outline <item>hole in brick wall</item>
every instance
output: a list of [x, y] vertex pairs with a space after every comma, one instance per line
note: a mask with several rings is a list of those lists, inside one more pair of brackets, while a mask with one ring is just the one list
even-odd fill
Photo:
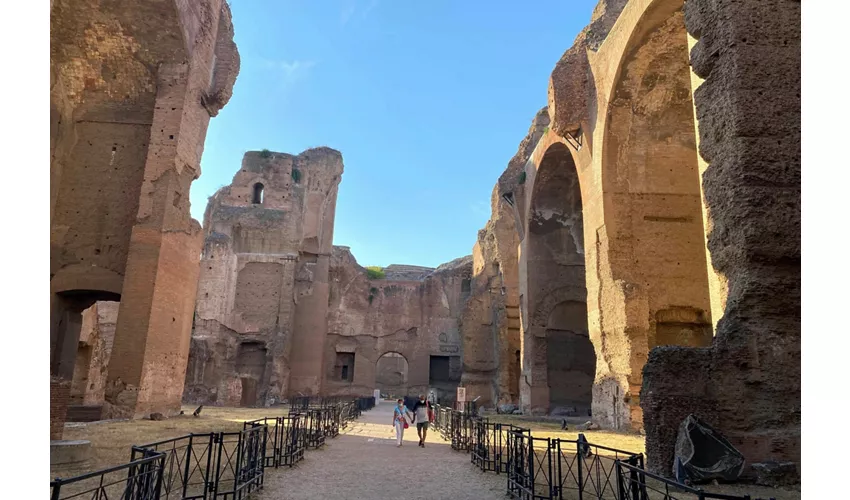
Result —
[[113, 146], [112, 148], [112, 152], [116, 152], [117, 151], [117, 147]]
[[172, 139], [173, 141], [174, 137], [173, 135], [169, 135], [169, 139]]

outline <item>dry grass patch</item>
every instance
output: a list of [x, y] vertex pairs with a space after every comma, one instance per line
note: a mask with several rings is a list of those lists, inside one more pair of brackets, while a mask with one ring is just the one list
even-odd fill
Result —
[[74, 425], [65, 428], [63, 438], [67, 440], [91, 440], [91, 458], [84, 463], [67, 465], [51, 466], [51, 478], [61, 477], [65, 478], [126, 463], [130, 460], [130, 447], [174, 438], [191, 433], [227, 432], [240, 431], [244, 421], [257, 419], [262, 417], [288, 415], [288, 406], [278, 406], [271, 408], [244, 408], [204, 407], [200, 417], [191, 416], [196, 406], [183, 406], [184, 415], [176, 416], [161, 421], [139, 420], [93, 423], [78, 426]]
[[634, 453], [645, 453], [645, 437], [636, 433], [619, 432], [607, 430], [562, 431], [560, 423], [549, 421], [535, 420], [531, 417], [525, 417], [513, 415], [487, 415], [488, 421], [509, 424], [531, 429], [533, 437], [546, 438], [558, 438], [568, 440], [577, 440], [579, 433], [583, 433], [590, 443]]

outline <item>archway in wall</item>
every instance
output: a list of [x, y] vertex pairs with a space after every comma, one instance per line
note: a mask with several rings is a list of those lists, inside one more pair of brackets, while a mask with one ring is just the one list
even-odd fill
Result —
[[531, 318], [529, 332], [532, 338], [526, 343], [533, 351], [526, 356], [532, 365], [532, 406], [539, 410], [545, 406], [549, 413], [587, 416], [591, 405], [591, 388], [595, 373], [595, 352], [588, 336], [586, 295], [584, 237], [582, 213], [582, 199], [578, 174], [573, 158], [567, 146], [561, 143], [555, 143], [547, 149], [539, 165], [533, 188], [528, 223], [527, 288]]
[[376, 364], [376, 387], [384, 394], [399, 397], [407, 395], [408, 375], [408, 361], [403, 355], [397, 352], [388, 352], [380, 356]]
[[712, 337], [711, 313], [689, 58], [689, 51], [682, 10], [683, 0], [657, 0], [645, 12], [636, 26], [624, 51], [610, 100], [602, 151], [602, 182], [610, 274], [601, 285], [602, 326], [610, 353], [627, 353], [631, 357], [612, 363], [626, 368], [627, 372], [611, 374], [616, 383], [601, 388], [594, 398], [604, 404], [605, 424], [619, 427], [628, 421], [634, 429], [643, 425], [638, 399], [641, 383], [641, 371], [650, 349], [658, 345], [708, 346]]
[[[103, 361], [102, 357], [105, 349], [111, 350], [111, 337], [108, 347], [95, 340], [99, 336], [95, 331], [98, 321], [96, 304], [114, 304], [116, 317], [120, 295], [110, 292], [94, 290], [71, 290], [53, 294], [51, 302], [51, 378], [68, 385], [67, 398], [59, 404], [65, 406], [67, 412], [65, 421], [88, 421], [100, 419], [103, 401], [103, 390], [106, 378], [108, 357]], [[91, 373], [96, 373], [98, 379], [94, 380]], [[114, 320], [111, 333], [114, 336]]]

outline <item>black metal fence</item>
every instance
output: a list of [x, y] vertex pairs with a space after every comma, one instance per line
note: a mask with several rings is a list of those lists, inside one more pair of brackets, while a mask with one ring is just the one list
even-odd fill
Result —
[[477, 416], [469, 407], [463, 411], [436, 405], [434, 425], [444, 439], [450, 441], [453, 449], [471, 453], [471, 462], [483, 471], [506, 473], [507, 493], [511, 498], [526, 500], [578, 499], [583, 500], [685, 500], [752, 500], [749, 496], [726, 495], [704, 492], [649, 473], [644, 471], [644, 454], [591, 444], [582, 433], [574, 440], [533, 436], [529, 429], [491, 421]]
[[165, 453], [152, 453], [147, 456], [122, 465], [65, 479], [56, 479], [51, 482], [51, 500], [55, 500], [75, 498], [96, 500], [112, 498], [124, 500], [157, 500], [161, 498], [160, 494], [166, 457]]
[[242, 423], [244, 428], [251, 426], [267, 426], [268, 434], [264, 457], [266, 467], [293, 466], [304, 458], [304, 454], [306, 447], [306, 436], [302, 429], [302, 417], [298, 414], [290, 416], [268, 417]]
[[485, 419], [475, 419], [473, 423], [473, 437], [471, 447], [471, 461], [483, 471], [491, 471], [500, 474], [508, 471], [509, 459], [511, 455], [510, 443], [512, 443], [508, 438], [508, 432], [513, 431], [530, 435], [530, 430], [509, 424], [494, 422], [489, 422]]
[[340, 425], [346, 424], [375, 406], [374, 397], [353, 399], [329, 398], [308, 401], [306, 407], [290, 411], [290, 415], [263, 418], [244, 422], [242, 432], [194, 433], [153, 443], [131, 447], [131, 459], [127, 464], [70, 478], [51, 480], [51, 500], [80, 499], [104, 500], [109, 499], [132, 500], [241, 500], [263, 486], [266, 468], [295, 465], [304, 458], [304, 453], [311, 441], [315, 445], [324, 443], [325, 438], [338, 436]]

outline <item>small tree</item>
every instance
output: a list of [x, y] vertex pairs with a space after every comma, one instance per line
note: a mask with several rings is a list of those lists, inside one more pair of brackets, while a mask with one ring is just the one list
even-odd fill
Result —
[[366, 272], [368, 279], [385, 279], [386, 275], [382, 267], [378, 266], [366, 266]]
[[260, 157], [263, 158], [270, 158], [272, 155], [271, 151], [267, 149], [263, 149], [259, 154]]

